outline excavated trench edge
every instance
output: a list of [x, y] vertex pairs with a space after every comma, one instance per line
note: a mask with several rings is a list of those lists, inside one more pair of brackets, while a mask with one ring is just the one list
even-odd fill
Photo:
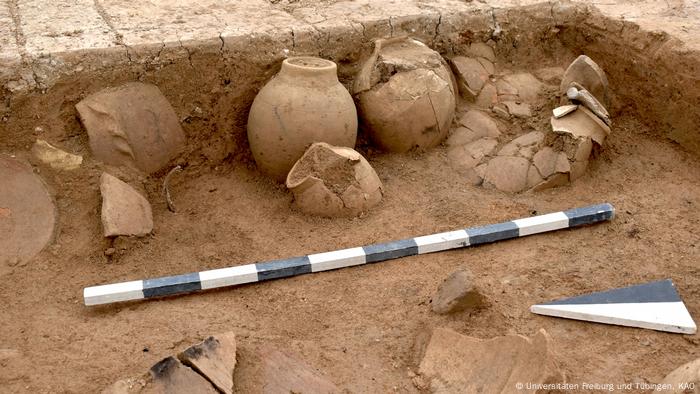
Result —
[[26, 150], [37, 136], [36, 128], [41, 127], [43, 139], [64, 141], [76, 147], [87, 147], [87, 137], [78, 121], [74, 105], [85, 96], [106, 87], [136, 80], [156, 84], [174, 106], [189, 140], [183, 159], [192, 164], [230, 159], [249, 159], [245, 129], [248, 110], [256, 93], [277, 70], [286, 55], [311, 55], [324, 57], [338, 63], [340, 81], [349, 88], [361, 62], [371, 52], [373, 39], [409, 35], [424, 42], [447, 57], [463, 54], [470, 42], [494, 39], [497, 56], [517, 67], [519, 59], [542, 58], [544, 65], [563, 66], [584, 52], [601, 65], [608, 75], [613, 95], [611, 114], [632, 113], [663, 136], [671, 138], [689, 150], [700, 155], [700, 134], [695, 126], [700, 123], [700, 89], [696, 80], [700, 72], [700, 53], [683, 49], [683, 43], [664, 33], [644, 31], [635, 23], [606, 17], [592, 6], [557, 2], [502, 9], [484, 9], [454, 14], [431, 11], [410, 16], [390, 17], [363, 25], [361, 35], [349, 25], [309, 32], [282, 31], [277, 35], [259, 34], [230, 38], [220, 36], [206, 40], [127, 47], [123, 45], [113, 48], [70, 52], [30, 59], [23, 53], [23, 63], [13, 70], [1, 69], [0, 132], [0, 151]]

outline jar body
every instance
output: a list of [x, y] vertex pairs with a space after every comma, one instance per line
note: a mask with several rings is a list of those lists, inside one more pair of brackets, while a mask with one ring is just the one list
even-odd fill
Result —
[[280, 72], [259, 92], [254, 101], [249, 114], [247, 130], [250, 147], [258, 167], [265, 173], [280, 181], [284, 181], [290, 169], [312, 143], [323, 142], [338, 146], [354, 147], [357, 135], [357, 112], [351, 96], [337, 78], [337, 69], [335, 63], [323, 59], [307, 57], [285, 59]]
[[448, 133], [456, 108], [456, 92], [451, 72], [445, 61], [439, 54], [418, 41], [407, 38], [396, 38], [375, 41], [375, 50], [371, 57], [366, 61], [356, 79], [355, 92], [363, 127], [367, 129], [374, 143], [384, 150], [392, 152], [405, 152], [415, 148], [425, 149], [433, 147], [441, 143]]

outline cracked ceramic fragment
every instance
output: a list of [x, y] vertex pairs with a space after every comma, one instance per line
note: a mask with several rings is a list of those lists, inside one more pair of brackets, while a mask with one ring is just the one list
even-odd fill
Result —
[[493, 48], [485, 43], [481, 42], [473, 42], [467, 49], [467, 53], [471, 55], [471, 56], [485, 58], [491, 62], [495, 62], [496, 60], [495, 54]]
[[484, 182], [494, 186], [499, 190], [514, 193], [521, 192], [527, 188], [528, 172], [530, 165], [530, 161], [522, 157], [504, 156], [497, 156], [490, 160], [485, 174]]
[[69, 153], [55, 147], [42, 139], [37, 139], [32, 148], [32, 152], [37, 159], [55, 169], [66, 170], [73, 170], [79, 168], [83, 160], [82, 156]]
[[605, 108], [609, 107], [608, 80], [603, 70], [589, 57], [585, 55], [581, 55], [573, 61], [566, 70], [562, 78], [560, 85], [560, 93], [565, 94], [572, 82], [576, 82], [591, 93]]
[[384, 151], [403, 152], [416, 148], [428, 148], [438, 145], [447, 135], [455, 112], [456, 98], [450, 70], [443, 58], [439, 54], [420, 42], [409, 38], [396, 38], [376, 41], [374, 52], [364, 64], [355, 81], [354, 92], [357, 97], [359, 112], [372, 140]]
[[492, 107], [498, 103], [498, 94], [496, 86], [490, 82], [487, 82], [483, 87], [481, 91], [475, 100], [475, 105], [481, 108], [488, 109]]
[[115, 88], [108, 88], [87, 97], [75, 105], [81, 120], [88, 134], [91, 150], [97, 159], [107, 164], [119, 166], [129, 166], [137, 168], [148, 173], [152, 173], [163, 168], [183, 150], [185, 143], [185, 135], [179, 123], [174, 110], [157, 86], [138, 82], [130, 82]]
[[128, 184], [109, 174], [103, 172], [100, 182], [100, 190], [102, 197], [102, 208], [101, 212], [104, 234], [105, 237], [117, 236], [121, 235], [130, 236], [144, 236], [151, 232], [153, 228], [153, 222], [151, 206], [146, 199]]
[[542, 83], [530, 73], [517, 73], [504, 76], [503, 78], [509, 85], [515, 89], [520, 100], [531, 101], [537, 99], [542, 88]]
[[457, 82], [460, 95], [465, 99], [470, 101], [474, 101], [486, 82], [489, 78], [489, 73], [477, 59], [460, 56], [451, 59], [450, 63]]
[[517, 118], [528, 118], [532, 116], [530, 105], [517, 101], [503, 101], [503, 105], [505, 105], [510, 115], [514, 116]]
[[357, 135], [357, 114], [355, 105], [349, 93], [338, 80], [336, 63], [328, 60], [312, 57], [295, 57], [284, 60], [278, 74], [264, 86], [255, 98], [250, 111], [247, 128], [248, 139], [253, 156], [258, 166], [262, 171], [278, 180], [283, 181], [294, 164], [304, 153], [310, 144], [317, 142], [324, 142], [338, 146], [354, 147]]
[[567, 97], [573, 101], [578, 101], [600, 118], [606, 125], [611, 126], [611, 121], [608, 112], [592, 94], [586, 90], [582, 88], [578, 84], [572, 83], [572, 86], [567, 91]]
[[497, 139], [487, 138], [482, 138], [464, 145], [452, 147], [448, 152], [448, 157], [453, 167], [459, 170], [468, 170], [477, 166], [484, 158], [492, 153], [498, 143]]
[[574, 111], [578, 108], [578, 105], [563, 105], [565, 106], [560, 106], [552, 110], [553, 116], [558, 119], [569, 114], [570, 113]]
[[0, 235], [0, 276], [11, 267], [29, 260], [37, 254], [53, 240], [57, 219], [57, 213], [52, 199], [45, 185], [39, 176], [34, 173], [31, 166], [8, 156], [0, 155]]
[[482, 111], [476, 110], [470, 110], [460, 118], [459, 123], [475, 132], [480, 137], [491, 137], [495, 138], [500, 135], [500, 131], [496, 122], [489, 115]]
[[569, 114], [558, 119], [553, 116], [550, 120], [553, 132], [559, 134], [569, 134], [574, 138], [590, 138], [602, 147], [606, 137], [611, 133], [610, 128], [598, 117], [585, 107], [579, 106], [577, 109]]
[[368, 210], [380, 202], [383, 194], [383, 186], [375, 171], [362, 155], [350, 148], [344, 147], [337, 147], [324, 143], [314, 143], [294, 165], [287, 178], [286, 185], [294, 194], [295, 204], [301, 211], [309, 214], [328, 217], [351, 216], [356, 216]]
[[[421, 350], [422, 358], [419, 365], [418, 376], [414, 381], [421, 392], [442, 393], [514, 393], [520, 391], [514, 388], [527, 383], [535, 387], [542, 386], [548, 383], [565, 381], [565, 374], [561, 371], [558, 360], [553, 352], [553, 343], [546, 331], [541, 329], [531, 337], [513, 335], [484, 339], [466, 336], [445, 328], [436, 328], [426, 337], [422, 336], [423, 341], [416, 344], [416, 348]], [[523, 389], [523, 393], [535, 393], [545, 390]]]

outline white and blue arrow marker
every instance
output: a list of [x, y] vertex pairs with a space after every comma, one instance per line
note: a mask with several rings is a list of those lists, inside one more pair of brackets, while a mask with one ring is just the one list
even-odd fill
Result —
[[658, 281], [583, 295], [531, 306], [531, 312], [536, 314], [624, 326], [643, 328], [674, 333], [693, 334], [697, 331], [697, 327], [676, 290], [674, 285], [670, 279]]
[[173, 295], [261, 281], [384, 261], [409, 256], [485, 244], [540, 233], [586, 225], [611, 220], [614, 216], [614, 207], [610, 204], [605, 203], [506, 222], [401, 240], [303, 256], [173, 276], [89, 287], [84, 289], [84, 301], [87, 306]]

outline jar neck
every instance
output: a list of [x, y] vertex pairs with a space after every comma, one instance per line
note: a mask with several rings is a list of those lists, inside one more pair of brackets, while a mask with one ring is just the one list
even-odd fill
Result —
[[300, 82], [310, 83], [321, 86], [331, 86], [339, 83], [337, 76], [337, 67], [335, 63], [331, 61], [319, 58], [311, 57], [295, 57], [293, 58], [285, 59], [282, 64], [278, 77], [287, 80], [296, 80]]

